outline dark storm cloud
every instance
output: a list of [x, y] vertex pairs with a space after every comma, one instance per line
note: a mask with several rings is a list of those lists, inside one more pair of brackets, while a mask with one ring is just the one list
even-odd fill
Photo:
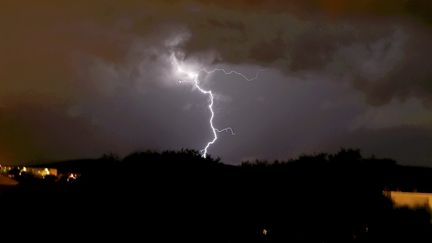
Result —
[[432, 73], [424, 60], [428, 59], [432, 51], [429, 44], [432, 40], [432, 33], [430, 28], [422, 24], [416, 24], [407, 19], [393, 18], [378, 18], [374, 19], [364, 18], [341, 18], [337, 22], [321, 17], [312, 17], [306, 20], [287, 14], [274, 14], [264, 13], [242, 14], [227, 11], [223, 14], [219, 12], [213, 12], [204, 14], [209, 20], [198, 25], [190, 26], [193, 38], [184, 45], [188, 53], [198, 53], [203, 50], [217, 50], [220, 59], [215, 62], [236, 63], [249, 63], [274, 67], [287, 73], [295, 72], [299, 75], [313, 73], [327, 76], [335, 80], [351, 80], [355, 86], [366, 94], [371, 104], [382, 104], [389, 101], [394, 97], [403, 98], [418, 96], [430, 103], [432, 89], [430, 80]]
[[[317, 151], [335, 134], [327, 132], [337, 130], [341, 138], [351, 137], [354, 130], [369, 129], [370, 121], [360, 122], [371, 109], [360, 97], [365, 96], [369, 105], [380, 107], [378, 111], [394, 110], [393, 100], [407, 101], [416, 100], [415, 107], [423, 114], [431, 114], [423, 105], [432, 101], [432, 71], [427, 60], [432, 56], [431, 5], [429, 1], [419, 0], [352, 1], [330, 0], [286, 1], [241, 0], [221, 1], [83, 1], [63, 2], [44, 0], [40, 1], [6, 1], [0, 11], [0, 54], [0, 95], [1, 129], [0, 148], [5, 160], [49, 159], [93, 155], [111, 151], [124, 154], [136, 149], [175, 149], [183, 147], [200, 148], [210, 135], [207, 125], [206, 98], [193, 91], [190, 86], [178, 86], [169, 57], [175, 52], [187, 62], [241, 68], [253, 74], [256, 69], [267, 68], [262, 80], [268, 83], [257, 90], [243, 86], [233, 87], [226, 77], [218, 76], [218, 84], [212, 84], [217, 92], [217, 110], [225, 118], [217, 121], [219, 125], [231, 125], [245, 129], [241, 136], [226, 138], [227, 143], [214, 147], [215, 154], [223, 155], [233, 162], [245, 157], [294, 156], [302, 152]], [[334, 104], [339, 101], [317, 95], [332, 86], [328, 92], [347, 104], [343, 109]], [[348, 84], [353, 86], [348, 97], [338, 92]], [[339, 110], [312, 110], [322, 103]], [[287, 104], [297, 104], [311, 109], [284, 108]], [[245, 123], [240, 114], [249, 114], [254, 122]], [[246, 143], [260, 134], [263, 142]], [[268, 131], [270, 127], [279, 130], [280, 136]], [[247, 109], [251, 104], [259, 108], [248, 113]], [[279, 72], [283, 74], [269, 80], [265, 78]], [[393, 122], [394, 126], [402, 126], [404, 122]], [[403, 121], [401, 113], [394, 119]], [[321, 119], [324, 125], [312, 123]], [[303, 83], [306, 88], [297, 86], [297, 82]], [[251, 98], [250, 103], [240, 103]]]
[[[420, 9], [431, 9], [431, 5], [426, 1], [363, 1], [312, 0], [307, 1], [220, 1], [216, 4], [207, 2], [179, 1], [175, 3], [154, 1], [115, 3], [92, 2], [58, 3], [44, 0], [42, 4], [30, 2], [26, 5], [17, 3], [6, 4], [2, 21], [7, 30], [2, 48], [7, 58], [1, 63], [7, 79], [23, 80], [24, 85], [17, 84], [9, 88], [20, 90], [34, 88], [24, 80], [40, 79], [48, 93], [74, 88], [74, 81], [66, 82], [77, 72], [72, 67], [80, 55], [96, 56], [109, 61], [122, 62], [125, 54], [129, 51], [131, 43], [145, 39], [150, 46], [166, 40], [166, 33], [181, 29], [192, 36], [180, 46], [188, 56], [204, 55], [209, 52], [217, 53], [214, 62], [233, 63], [251, 63], [267, 66], [274, 66], [284, 71], [313, 72], [331, 76], [336, 80], [344, 78], [351, 79], [359, 89], [366, 93], [373, 104], [381, 104], [389, 101], [393, 97], [421, 96], [429, 100], [432, 89], [430, 79], [432, 73], [424, 60], [432, 54], [428, 44], [432, 41], [431, 29], [423, 20], [427, 18]], [[14, 70], [23, 65], [29, 70], [25, 73]], [[65, 79], [60, 86], [58, 79]], [[374, 68], [380, 71], [370, 73]], [[375, 64], [385, 69], [375, 68]]]
[[94, 156], [94, 153], [106, 153], [110, 151], [102, 148], [112, 147], [108, 135], [102, 131], [89, 120], [76, 116], [72, 110], [65, 112], [68, 109], [62, 104], [57, 104], [33, 96], [29, 102], [29, 97], [15, 97], [15, 99], [11, 99], [0, 108], [0, 134], [1, 154], [0, 159], [3, 161], [13, 159], [21, 159], [26, 160], [30, 159], [70, 158], [77, 156], [77, 151], [83, 156]]

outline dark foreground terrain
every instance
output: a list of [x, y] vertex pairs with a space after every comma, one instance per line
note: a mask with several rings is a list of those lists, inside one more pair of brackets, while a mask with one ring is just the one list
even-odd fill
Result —
[[212, 159], [202, 159], [196, 151], [169, 152], [159, 153], [149, 152], [133, 154], [121, 160], [114, 157], [106, 156], [97, 160], [71, 161], [46, 165], [58, 169], [60, 173], [70, 172], [79, 173], [80, 177], [73, 181], [19, 177], [20, 184], [2, 192], [2, 230], [30, 230], [36, 234], [61, 235], [61, 239], [71, 239], [80, 242], [94, 241], [137, 242], [361, 242], [432, 242], [432, 229], [429, 211], [425, 209], [412, 210], [404, 208], [396, 209], [384, 194], [383, 190], [395, 190], [432, 192], [432, 169], [400, 166], [391, 160], [363, 159], [356, 150], [343, 150], [334, 155], [303, 156], [294, 161], [269, 163], [261, 162], [245, 163], [241, 166], [229, 166]]

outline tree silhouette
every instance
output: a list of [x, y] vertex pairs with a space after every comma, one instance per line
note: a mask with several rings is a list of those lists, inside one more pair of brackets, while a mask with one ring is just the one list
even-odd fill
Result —
[[[408, 186], [419, 188], [428, 188], [431, 169], [400, 166], [388, 159], [364, 158], [358, 149], [342, 149], [334, 154], [321, 153], [309, 155], [302, 155], [295, 159], [271, 162], [262, 160], [243, 162], [241, 166], [231, 166], [209, 156], [203, 159], [198, 151], [184, 149], [179, 151], [153, 151], [135, 152], [122, 159], [112, 154], [105, 155], [98, 159], [70, 161], [50, 164], [63, 173], [70, 171], [82, 174], [73, 184], [60, 180], [50, 183], [30, 181], [3, 195], [2, 202], [6, 210], [4, 217], [30, 220], [34, 217], [40, 219], [39, 213], [55, 211], [60, 217], [70, 217], [80, 222], [62, 221], [62, 227], [72, 227], [74, 235], [87, 233], [110, 239], [114, 236], [120, 236], [124, 239], [137, 238], [150, 241], [151, 237], [158, 237], [157, 241], [259, 242], [384, 242], [404, 240], [408, 242], [432, 242], [431, 235], [430, 212], [426, 210], [394, 209], [390, 199], [383, 195], [384, 189]], [[30, 202], [35, 211], [22, 210], [25, 206], [24, 202]], [[58, 226], [53, 222], [44, 224], [44, 228]], [[105, 230], [97, 231], [95, 225]]]

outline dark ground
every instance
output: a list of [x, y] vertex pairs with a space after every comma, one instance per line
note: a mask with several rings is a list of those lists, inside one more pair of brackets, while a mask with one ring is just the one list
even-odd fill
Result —
[[357, 150], [344, 150], [334, 155], [303, 156], [294, 161], [269, 163], [263, 162], [246, 163], [241, 166], [229, 166], [212, 159], [202, 159], [196, 151], [187, 151], [158, 153], [150, 152], [132, 154], [122, 160], [109, 156], [96, 160], [69, 161], [47, 165], [58, 168], [60, 172], [78, 172], [82, 175], [74, 182], [42, 180], [22, 178], [19, 186], [3, 193], [1, 197], [3, 225], [3, 231], [21, 229], [60, 235], [61, 239], [76, 239], [83, 243], [87, 240], [126, 242], [274, 242], [432, 242], [432, 228], [430, 215], [427, 210], [394, 209], [390, 200], [383, 195], [383, 189], [432, 192], [432, 169], [400, 166], [393, 161], [373, 158], [363, 159]]

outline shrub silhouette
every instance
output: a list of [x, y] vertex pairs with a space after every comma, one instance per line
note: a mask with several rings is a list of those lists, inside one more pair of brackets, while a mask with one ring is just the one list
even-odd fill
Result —
[[[271, 162], [265, 161], [245, 162], [240, 166], [227, 165], [210, 157], [203, 159], [198, 151], [188, 150], [159, 152], [155, 151], [136, 152], [122, 159], [114, 155], [106, 155], [94, 160], [69, 161], [51, 164], [61, 171], [76, 171], [82, 173], [77, 183], [23, 184], [13, 191], [3, 196], [2, 201], [13, 218], [27, 219], [38, 216], [40, 211], [55, 211], [59, 215], [72, 215], [79, 223], [64, 221], [59, 231], [72, 226], [74, 235], [83, 235], [91, 229], [90, 234], [108, 238], [120, 235], [124, 240], [137, 238], [150, 241], [154, 237], [159, 241], [244, 242], [384, 242], [405, 240], [409, 242], [431, 242], [430, 213], [426, 210], [394, 209], [390, 200], [381, 193], [386, 188], [394, 188], [406, 186], [428, 189], [428, 178], [432, 173], [430, 169], [399, 166], [390, 159], [363, 158], [359, 150], [343, 149], [335, 154], [302, 155], [298, 159]], [[34, 214], [21, 212], [24, 202], [36, 209]], [[51, 222], [44, 226], [55, 227], [59, 226]], [[104, 230], [98, 232], [96, 225]]]

